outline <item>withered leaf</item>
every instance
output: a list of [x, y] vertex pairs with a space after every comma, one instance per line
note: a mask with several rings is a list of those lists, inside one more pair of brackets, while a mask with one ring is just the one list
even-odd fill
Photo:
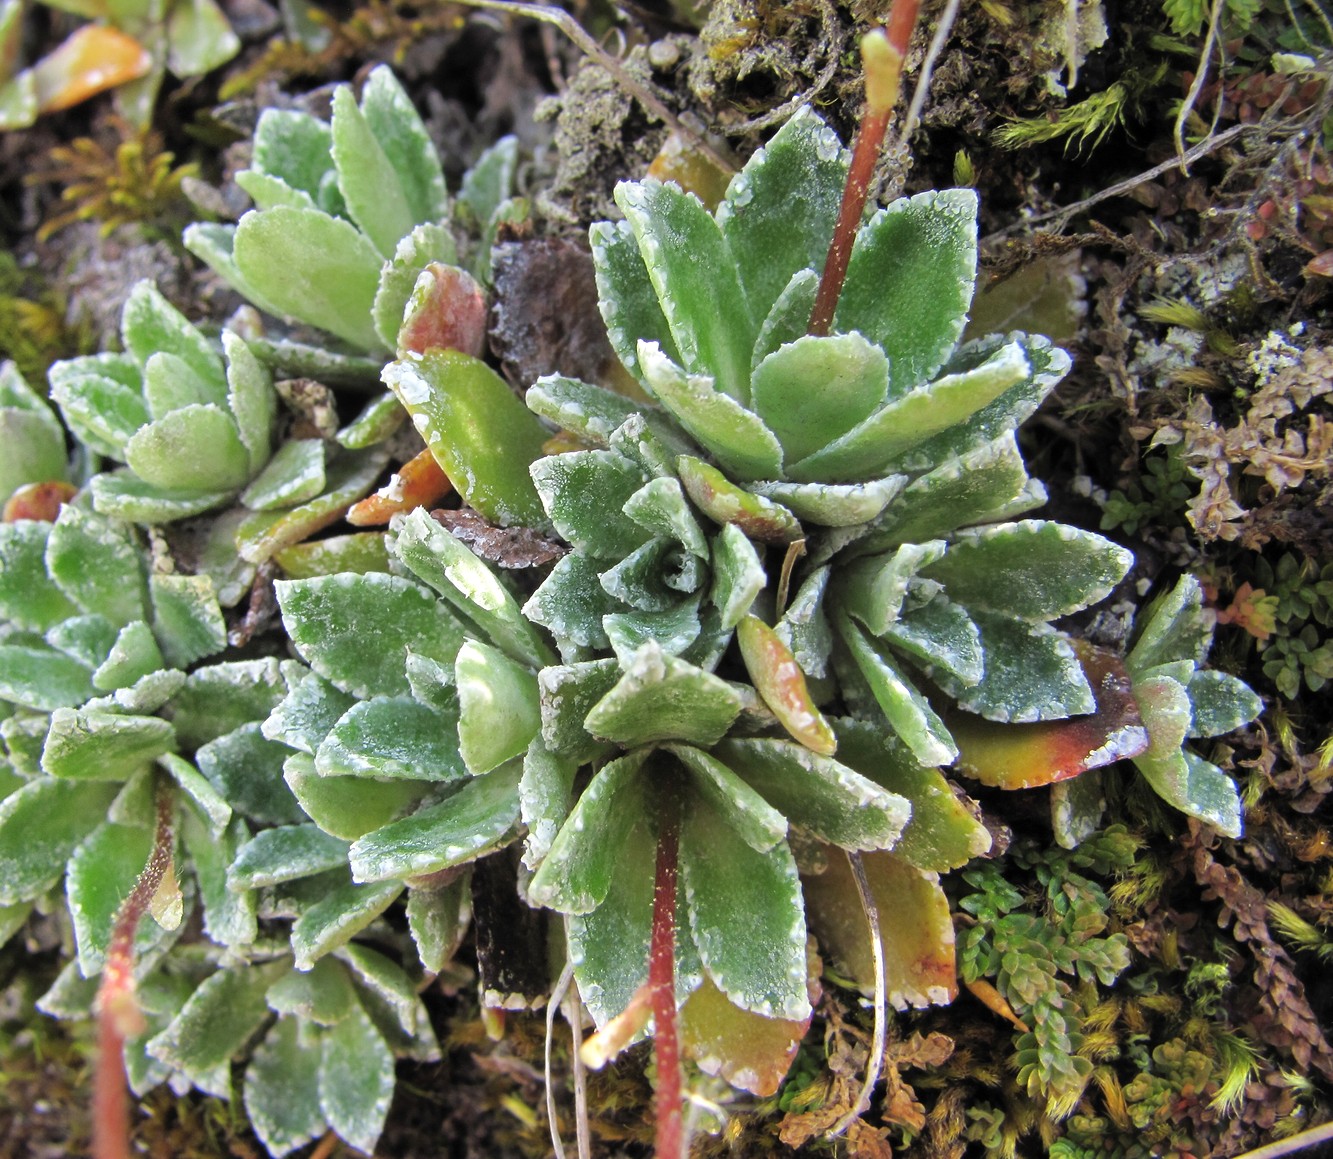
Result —
[[458, 509], [439, 509], [431, 512], [432, 518], [469, 546], [480, 557], [503, 568], [520, 569], [543, 566], [563, 556], [567, 549], [557, 541], [548, 538], [531, 529], [520, 527], [501, 528], [490, 524], [475, 510], [466, 507]]

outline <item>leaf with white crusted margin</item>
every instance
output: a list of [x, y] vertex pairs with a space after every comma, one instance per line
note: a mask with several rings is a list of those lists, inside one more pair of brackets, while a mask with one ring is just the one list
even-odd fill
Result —
[[1135, 641], [1126, 658], [1127, 666], [1136, 677], [1150, 669], [1169, 662], [1187, 660], [1196, 664], [1202, 662], [1211, 645], [1216, 614], [1203, 607], [1201, 585], [1196, 577], [1186, 573], [1174, 588], [1158, 597], [1137, 618]]
[[688, 745], [668, 745], [664, 748], [673, 754], [691, 773], [691, 784], [694, 791], [714, 811], [723, 818], [736, 835], [757, 852], [766, 853], [787, 837], [787, 820], [747, 783], [723, 763], [702, 750]]
[[650, 538], [649, 533], [622, 511], [625, 505], [647, 481], [642, 471], [629, 459], [614, 451], [591, 450], [544, 457], [532, 463], [530, 472], [542, 504], [556, 530], [562, 537], [596, 558], [613, 560], [620, 559]]
[[262, 831], [240, 848], [227, 873], [229, 889], [239, 892], [310, 876], [344, 865], [347, 860], [348, 842], [326, 834], [315, 825], [303, 824], [291, 826], [282, 826]]
[[1262, 710], [1262, 701], [1243, 681], [1220, 671], [1196, 671], [1190, 679], [1187, 688], [1192, 710], [1190, 737], [1207, 737], [1223, 735], [1243, 726], [1256, 718]]
[[285, 750], [279, 745], [264, 739], [257, 722], [250, 722], [200, 747], [195, 754], [195, 761], [200, 771], [215, 789], [236, 811], [253, 820], [273, 824], [294, 823], [303, 819], [299, 808], [280, 777]]
[[455, 663], [459, 708], [459, 751], [469, 772], [475, 776], [486, 773], [509, 760], [522, 755], [541, 726], [537, 681], [534, 674], [496, 649], [468, 639], [459, 650]]
[[340, 86], [334, 90], [332, 116], [332, 155], [339, 174], [339, 187], [352, 219], [385, 259], [393, 258], [398, 240], [410, 233], [417, 220], [391, 162], [357, 104], [350, 87]]
[[315, 754], [315, 770], [322, 776], [355, 776], [447, 782], [461, 779], [467, 771], [459, 751], [458, 710], [439, 711], [408, 696], [380, 697], [358, 702], [342, 716], [320, 744]]
[[388, 1044], [365, 1011], [358, 1004], [347, 1017], [324, 1033], [319, 1074], [320, 1105], [325, 1117], [339, 1137], [368, 1154], [372, 1153], [384, 1126], [395, 1085], [394, 1059]]
[[430, 790], [429, 783], [418, 781], [389, 781], [355, 777], [322, 777], [315, 771], [312, 757], [304, 753], [295, 753], [287, 757], [282, 766], [282, 779], [305, 814], [328, 834], [351, 841], [390, 822], [415, 806]]
[[320, 957], [345, 944], [383, 913], [402, 892], [403, 882], [393, 879], [362, 885], [350, 881], [327, 892], [316, 902], [303, 910], [292, 927], [291, 942], [298, 970], [309, 970]]
[[0, 615], [17, 629], [43, 631], [78, 613], [78, 607], [54, 584], [50, 583], [45, 555], [53, 524], [26, 520], [13, 523], [0, 523]]
[[314, 1046], [303, 1043], [299, 1020], [293, 1017], [283, 1017], [278, 1020], [255, 1050], [245, 1072], [244, 1097], [246, 1115], [271, 1155], [283, 1156], [324, 1134], [329, 1126], [319, 1103], [320, 1051]]
[[125, 780], [145, 763], [175, 749], [175, 733], [170, 723], [157, 717], [61, 708], [52, 713], [50, 730], [43, 749], [42, 764], [44, 771], [53, 776], [84, 780]]
[[78, 783], [42, 778], [26, 784], [0, 802], [0, 905], [10, 905], [35, 899], [59, 881], [74, 850], [104, 818], [118, 787], [113, 783]]
[[612, 347], [626, 369], [641, 382], [644, 376], [638, 360], [637, 345], [641, 339], [658, 344], [674, 362], [680, 363], [680, 356], [648, 272], [631, 224], [627, 221], [594, 223], [589, 232], [600, 308]]
[[221, 408], [212, 404], [195, 404], [172, 411], [139, 430], [125, 445], [126, 462], [139, 477], [155, 487], [206, 492], [234, 490], [244, 485], [250, 477], [249, 455], [239, 437], [234, 420]]
[[144, 280], [136, 283], [125, 303], [121, 317], [121, 333], [125, 348], [142, 367], [154, 353], [167, 352], [181, 358], [200, 379], [221, 390], [226, 389], [222, 362], [208, 340], [173, 306], [165, 298], [151, 281]]
[[709, 978], [733, 1001], [745, 1009], [771, 1017], [803, 1019], [811, 1012], [806, 983], [806, 925], [801, 890], [794, 859], [785, 841], [765, 853], [755, 852], [711, 807], [696, 797], [691, 801], [682, 824], [679, 859], [692, 937]]
[[86, 612], [103, 614], [118, 627], [145, 618], [146, 577], [142, 553], [125, 528], [100, 515], [66, 504], [50, 529], [45, 555], [47, 571], [59, 588]]

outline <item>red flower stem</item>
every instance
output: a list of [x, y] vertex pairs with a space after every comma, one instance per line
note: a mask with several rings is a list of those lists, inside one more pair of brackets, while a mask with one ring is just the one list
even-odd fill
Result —
[[99, 1020], [98, 1037], [99, 1054], [94, 1080], [93, 1103], [93, 1159], [131, 1159], [128, 1084], [123, 1055], [124, 1039], [142, 1031], [143, 1021], [135, 998], [134, 945], [137, 930], [172, 862], [174, 839], [173, 815], [174, 797], [169, 784], [162, 778], [156, 786], [156, 826], [153, 847], [147, 862], [115, 916], [97, 1002]]
[[808, 333], [823, 336], [829, 332], [845, 278], [855, 236], [859, 226], [879, 153], [899, 94], [902, 66], [918, 13], [920, 0], [894, 0], [887, 27], [875, 29], [860, 41], [866, 82], [866, 108], [859, 128], [838, 217], [809, 324]]
[[649, 983], [655, 1027], [654, 1044], [657, 1073], [656, 1115], [656, 1159], [684, 1159], [683, 1102], [679, 1033], [674, 980], [675, 924], [680, 814], [678, 797], [669, 793], [663, 795], [663, 809], [658, 837], [649, 962]]

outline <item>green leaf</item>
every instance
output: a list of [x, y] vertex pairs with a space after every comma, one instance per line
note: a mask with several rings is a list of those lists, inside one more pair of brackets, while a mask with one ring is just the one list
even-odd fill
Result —
[[373, 69], [362, 88], [361, 111], [378, 144], [390, 161], [397, 182], [401, 187], [414, 224], [439, 222], [446, 218], [449, 208], [446, 186], [439, 158], [426, 127], [412, 102], [387, 66]]
[[78, 440], [96, 452], [124, 461], [126, 444], [139, 429], [152, 420], [142, 393], [137, 367], [125, 360], [133, 373], [132, 383], [119, 381], [107, 374], [96, 372], [101, 368], [90, 358], [54, 364], [51, 371], [52, 385], [51, 397], [60, 408], [65, 421]]
[[811, 696], [805, 677], [786, 642], [777, 632], [755, 616], [747, 615], [737, 624], [737, 638], [744, 663], [755, 689], [765, 704], [791, 736], [809, 749], [825, 756], [832, 756], [837, 743], [829, 726]]
[[582, 762], [588, 761], [605, 750], [605, 745], [591, 737], [584, 727], [585, 716], [616, 684], [620, 676], [620, 666], [614, 658], [544, 667], [538, 674], [539, 701], [542, 739], [552, 752]]
[[557, 532], [569, 542], [600, 559], [619, 560], [650, 539], [648, 531], [623, 512], [623, 508], [646, 482], [645, 476], [635, 463], [614, 451], [592, 450], [542, 457], [531, 464], [531, 474], [543, 506]]
[[391, 161], [356, 103], [350, 88], [341, 85], [334, 90], [332, 114], [332, 153], [338, 173], [338, 183], [350, 216], [385, 259], [393, 257], [399, 240], [411, 232], [417, 221]]
[[114, 644], [117, 636], [116, 627], [103, 615], [91, 614], [71, 617], [50, 629], [43, 637], [46, 643], [58, 649], [91, 668], [100, 666]]
[[608, 337], [616, 354], [630, 374], [643, 382], [643, 372], [638, 360], [638, 342], [644, 340], [657, 343], [670, 359], [678, 364], [681, 360], [630, 222], [595, 222], [589, 232], [599, 298], [599, 307], [607, 328]]
[[194, 516], [229, 502], [233, 496], [233, 490], [201, 491], [196, 489], [160, 487], [140, 478], [132, 470], [124, 469], [95, 475], [91, 482], [94, 507], [99, 513], [135, 523], [162, 524]]
[[581, 552], [573, 552], [559, 560], [547, 578], [523, 607], [524, 617], [548, 629], [555, 635], [563, 651], [570, 646], [601, 648], [609, 648], [609, 639], [603, 627], [603, 617], [622, 606], [600, 586], [599, 572], [602, 565]]
[[1195, 576], [1186, 574], [1172, 590], [1159, 596], [1138, 617], [1139, 625], [1135, 641], [1125, 661], [1135, 678], [1150, 669], [1169, 662], [1187, 660], [1197, 664], [1202, 662], [1211, 646], [1213, 631], [1213, 617], [1203, 609], [1201, 585]]
[[373, 1153], [387, 1116], [395, 1084], [394, 1059], [388, 1045], [367, 1014], [357, 1005], [349, 1015], [325, 1033], [323, 1040], [319, 1079], [320, 1108], [333, 1130], [345, 1141], [368, 1154]]
[[152, 282], [144, 280], [135, 285], [126, 301], [121, 317], [121, 334], [125, 348], [141, 367], [156, 353], [165, 352], [180, 358], [201, 381], [207, 384], [221, 397], [225, 395], [225, 376], [221, 360], [211, 344], [178, 310], [169, 303]]
[[[238, 171], [235, 176], [236, 184], [250, 196], [255, 208], [262, 211], [279, 206], [318, 209], [315, 199], [303, 190], [295, 188], [280, 178], [251, 169]], [[233, 281], [233, 287], [244, 293], [242, 286]]]
[[272, 386], [271, 376], [242, 339], [229, 329], [222, 333], [222, 343], [227, 360], [228, 406], [236, 423], [239, 437], [247, 451], [251, 474], [258, 472], [268, 460], [271, 452], [272, 428], [275, 420], [277, 395]]
[[321, 493], [326, 486], [324, 444], [320, 438], [290, 440], [284, 444], [240, 496], [242, 502], [251, 509], [266, 511], [287, 507], [308, 501]]
[[315, 756], [315, 769], [321, 776], [357, 776], [451, 782], [467, 774], [459, 752], [457, 708], [450, 712], [439, 712], [407, 696], [380, 696], [354, 704], [338, 721], [319, 746]]
[[184, 668], [202, 658], [223, 650], [227, 644], [226, 628], [211, 580], [207, 577], [171, 574], [153, 574], [149, 584], [153, 607], [153, 631], [167, 660], [173, 667]]
[[249, 839], [249, 829], [242, 819], [236, 817], [221, 835], [215, 835], [188, 812], [182, 817], [182, 832], [203, 905], [203, 929], [212, 941], [231, 950], [252, 945], [258, 936], [256, 894], [252, 892], [232, 892], [227, 887], [227, 869], [239, 847]]
[[514, 136], [504, 136], [486, 149], [464, 176], [458, 199], [460, 207], [466, 206], [475, 224], [482, 226], [489, 222], [504, 200], [510, 197], [517, 165], [518, 141]]
[[796, 515], [798, 519], [827, 527], [852, 527], [873, 521], [902, 490], [908, 478], [903, 475], [892, 475], [885, 478], [850, 484], [758, 482], [751, 485], [755, 493], [778, 503]]
[[27, 784], [0, 801], [0, 905], [11, 905], [37, 898], [59, 882], [76, 847], [102, 822], [118, 787], [110, 783], [81, 783], [43, 778]]
[[310, 971], [303, 973], [292, 971], [280, 978], [267, 992], [266, 998], [270, 1008], [280, 1015], [294, 1015], [322, 1026], [334, 1025], [351, 1014], [358, 1004], [356, 992], [346, 969], [331, 957], [318, 960]]
[[203, 746], [195, 752], [195, 761], [200, 771], [220, 794], [239, 813], [256, 821], [271, 824], [290, 824], [304, 820], [300, 809], [283, 780], [281, 769], [287, 752], [282, 746], [263, 739], [259, 723], [249, 723]]
[[135, 620], [121, 629], [103, 661], [93, 672], [92, 681], [97, 690], [106, 692], [131, 686], [138, 680], [167, 666], [150, 628], [143, 620]]
[[429, 974], [437, 974], [442, 971], [458, 948], [465, 934], [470, 917], [470, 898], [468, 877], [463, 875], [446, 885], [435, 887], [415, 886], [410, 889], [405, 909], [410, 931], [417, 948], [422, 968]]
[[223, 405], [226, 400], [225, 390], [219, 390], [217, 384], [200, 378], [182, 358], [166, 352], [157, 352], [149, 357], [143, 368], [143, 384], [144, 394], [154, 418], [160, 418], [174, 410], [190, 405]]
[[42, 758], [43, 770], [53, 776], [84, 780], [125, 780], [144, 764], [174, 749], [176, 741], [172, 724], [158, 717], [121, 715], [116, 713], [59, 708], [54, 711]]
[[959, 532], [952, 538], [945, 556], [921, 569], [924, 576], [943, 582], [950, 597], [972, 607], [1030, 620], [1047, 620], [1072, 613], [1106, 597], [1134, 562], [1131, 553], [1098, 535], [1052, 521], [1028, 520]]
[[700, 599], [696, 596], [659, 612], [649, 612], [635, 610], [610, 614], [603, 618], [603, 624], [612, 647], [623, 667], [630, 665], [636, 652], [645, 645], [656, 646], [669, 657], [681, 656], [700, 635], [702, 624], [699, 614]]
[[694, 792], [714, 811], [721, 817], [750, 848], [759, 853], [767, 853], [787, 837], [788, 827], [785, 817], [724, 763], [699, 749], [688, 745], [668, 745], [664, 748], [675, 755], [692, 774], [690, 781]]
[[624, 513], [653, 535], [673, 539], [693, 555], [706, 560], [709, 553], [707, 540], [702, 529], [692, 513], [679, 480], [671, 477], [658, 477], [647, 482], [623, 504]]
[[240, 49], [241, 43], [224, 13], [213, 0], [186, 0], [171, 7], [167, 20], [167, 33], [169, 46], [168, 67], [176, 77], [191, 77], [200, 76], [222, 65], [235, 56]]
[[1158, 756], [1149, 753], [1135, 759], [1135, 765], [1159, 796], [1183, 812], [1211, 824], [1226, 836], [1239, 839], [1243, 830], [1241, 803], [1236, 783], [1221, 769], [1191, 752], [1177, 749]]
[[767, 543], [788, 543], [804, 537], [800, 524], [790, 512], [780, 505], [737, 486], [711, 465], [687, 455], [682, 455], [676, 460], [679, 477], [690, 499], [711, 519], [720, 525], [735, 525], [751, 539]]
[[697, 798], [690, 802], [681, 830], [680, 865], [692, 937], [709, 978], [737, 1005], [768, 1017], [802, 1019], [811, 1014], [806, 984], [806, 932], [804, 908], [794, 857], [784, 841], [765, 853], [756, 852], [711, 808]]
[[689, 373], [676, 364], [657, 345], [641, 341], [638, 350], [638, 360], [652, 393], [690, 435], [694, 437], [723, 467], [743, 480], [780, 477], [782, 464], [782, 448], [775, 435], [756, 414], [719, 388], [714, 377], [706, 373]]
[[[90, 977], [102, 970], [117, 913], [152, 854], [153, 834], [150, 829], [107, 822], [97, 828], [75, 851], [69, 862], [67, 881], [68, 906], [74, 929], [79, 966], [85, 977]], [[164, 930], [153, 921], [142, 921], [135, 937], [135, 956], [139, 957], [162, 940]]]
[[353, 422], [338, 431], [335, 437], [340, 446], [355, 450], [383, 443], [399, 430], [406, 418], [406, 413], [392, 392], [387, 391], [368, 403]]
[[614, 688], [589, 712], [584, 725], [593, 735], [631, 746], [662, 740], [680, 740], [709, 747], [723, 736], [741, 710], [741, 698], [725, 681], [667, 654], [656, 643], [646, 643], [624, 667], [624, 675]]
[[53, 648], [43, 645], [34, 646], [0, 645], [0, 700], [7, 700], [17, 705], [46, 712], [81, 704], [93, 694], [90, 669], [87, 665]]
[[881, 639], [900, 652], [912, 657], [930, 676], [941, 671], [945, 678], [961, 686], [971, 687], [979, 683], [985, 673], [985, 660], [980, 632], [966, 610], [942, 594], [937, 594], [924, 605], [905, 611], [881, 633]]
[[298, 970], [308, 970], [321, 957], [345, 944], [383, 913], [402, 892], [403, 886], [399, 879], [365, 884], [347, 883], [325, 892], [318, 901], [304, 910], [292, 926], [291, 943]]
[[250, 473], [248, 453], [241, 442], [233, 419], [218, 406], [194, 404], [171, 412], [140, 429], [125, 446], [126, 461], [136, 474], [153, 486], [169, 490], [230, 491], [245, 485]]
[[858, 231], [833, 324], [838, 332], [856, 331], [883, 348], [890, 361], [890, 396], [897, 397], [928, 379], [942, 366], [962, 333], [976, 278], [977, 197], [971, 189], [931, 191], [896, 201], [876, 214]]
[[1066, 849], [1073, 849], [1101, 828], [1106, 804], [1101, 771], [1094, 769], [1072, 778], [1053, 784], [1051, 788], [1051, 813], [1052, 829], [1058, 845]]
[[256, 1133], [272, 1155], [283, 1156], [325, 1133], [328, 1125], [319, 1102], [320, 1052], [315, 1045], [304, 1042], [298, 1018], [281, 1017], [257, 1047], [245, 1070], [244, 1097], [246, 1114]]
[[883, 636], [899, 618], [910, 584], [923, 568], [942, 557], [947, 546], [941, 539], [923, 542], [905, 544], [892, 553], [857, 560], [839, 570], [838, 584], [841, 606], [866, 626], [872, 635]]
[[560, 755], [548, 749], [542, 738], [534, 738], [523, 758], [523, 771], [519, 786], [520, 818], [527, 831], [524, 844], [523, 861], [525, 868], [536, 869], [548, 853], [557, 832], [566, 819], [571, 808], [573, 783], [579, 766], [576, 760]]
[[283, 764], [283, 778], [305, 814], [327, 833], [351, 841], [385, 825], [416, 805], [430, 789], [429, 783], [414, 781], [382, 781], [353, 777], [321, 777], [315, 770], [312, 756], [293, 753]]
[[580, 380], [556, 374], [541, 376], [527, 391], [525, 402], [532, 411], [559, 427], [576, 435], [585, 443], [608, 446], [612, 434], [625, 420], [639, 412], [640, 406], [624, 395]]
[[404, 695], [410, 691], [405, 671], [408, 650], [451, 663], [464, 637], [455, 616], [425, 587], [395, 576], [370, 573], [363, 575], [343, 575], [293, 581], [277, 581], [275, 588], [287, 631], [299, 653], [315, 671], [348, 694], [364, 699], [377, 695]]
[[263, 736], [314, 756], [321, 743], [345, 712], [356, 703], [354, 699], [314, 672], [307, 672], [291, 686], [291, 690], [272, 710], [262, 727]]
[[522, 770], [520, 761], [513, 761], [486, 775], [470, 780], [448, 798], [362, 836], [351, 846], [350, 859], [354, 879], [360, 883], [424, 876], [467, 863], [506, 843], [519, 819], [518, 785]]
[[541, 722], [536, 676], [496, 649], [469, 639], [460, 648], [455, 663], [459, 710], [458, 736], [460, 753], [468, 771], [475, 776], [485, 773], [523, 753], [538, 731]]
[[1243, 726], [1256, 718], [1263, 709], [1263, 702], [1242, 680], [1218, 671], [1196, 671], [1190, 679], [1187, 688], [1192, 710], [1190, 737], [1207, 737], [1223, 735]]
[[19, 629], [43, 631], [78, 613], [77, 608], [61, 590], [49, 581], [45, 555], [53, 524], [25, 520], [13, 523], [0, 523], [0, 616]]
[[634, 855], [629, 837], [645, 816], [645, 775], [640, 776], [650, 752], [641, 749], [608, 764], [595, 774], [551, 844], [549, 852], [529, 884], [528, 896], [537, 904], [568, 914], [586, 914], [602, 904], [623, 871], [622, 857]]
[[[246, 723], [261, 720], [275, 708], [288, 692], [282, 666], [274, 657], [221, 663], [197, 669], [189, 675], [185, 685], [172, 702], [170, 714], [183, 746], [193, 749]], [[299, 666], [289, 661], [284, 663], [299, 673]]]
[[228, 888], [235, 891], [254, 889], [317, 874], [347, 864], [349, 843], [323, 832], [315, 825], [304, 824], [272, 828], [261, 832], [239, 849], [227, 872]]
[[359, 350], [377, 350], [381, 346], [371, 317], [382, 260], [372, 244], [350, 223], [313, 209], [280, 206], [261, 212], [252, 211], [241, 218], [234, 237], [234, 262], [246, 281], [283, 314], [334, 334]]
[[456, 350], [435, 349], [390, 363], [383, 371], [383, 381], [397, 394], [439, 465], [467, 502], [492, 523], [541, 527], [545, 522], [541, 504], [528, 472], [528, 465], [540, 457], [547, 435], [539, 420], [528, 410], [494, 371], [477, 359]]
[[[826, 259], [846, 177], [848, 158], [835, 133], [807, 106], [801, 106], [765, 146], [756, 152], [731, 182], [716, 215], [738, 271], [753, 317], [763, 318], [797, 272], [809, 267], [820, 269]], [[806, 307], [802, 331], [811, 311]]]

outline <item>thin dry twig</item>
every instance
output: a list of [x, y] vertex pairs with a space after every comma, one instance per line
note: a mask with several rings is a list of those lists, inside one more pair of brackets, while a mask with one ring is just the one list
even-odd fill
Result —
[[1333, 1123], [1326, 1123], [1290, 1137], [1247, 1152], [1237, 1157], [1237, 1159], [1279, 1159], [1333, 1139]]
[[951, 32], [962, 0], [949, 0], [941, 15], [921, 69], [899, 136], [900, 140], [907, 140], [916, 127], [928, 95], [934, 69]]
[[[1177, 116], [1174, 127], [1174, 137], [1178, 162], [1183, 174], [1188, 176], [1190, 162], [1184, 147], [1184, 134], [1185, 126], [1203, 89], [1208, 73], [1209, 65], [1215, 46], [1219, 56], [1219, 76], [1225, 69], [1225, 53], [1218, 36], [1224, 0], [1213, 0], [1206, 39], [1200, 57], [1197, 71]], [[1208, 134], [1204, 140], [1205, 144], [1215, 130], [1222, 105], [1219, 99]]]
[[552, 1047], [554, 1035], [555, 1014], [569, 989], [573, 978], [573, 964], [568, 960], [547, 1002], [544, 1053], [545, 1096], [550, 1134], [556, 1159], [566, 1159], [566, 1154], [560, 1132], [553, 1080]]

